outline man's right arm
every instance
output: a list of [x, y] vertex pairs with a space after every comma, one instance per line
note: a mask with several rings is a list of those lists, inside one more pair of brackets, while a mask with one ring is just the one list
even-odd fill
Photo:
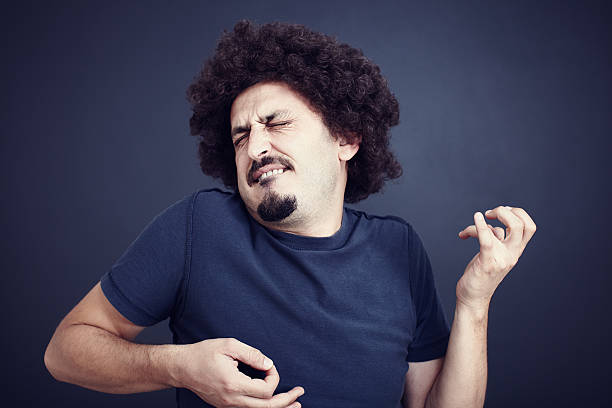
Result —
[[[120, 314], [107, 299], [98, 283], [92, 289], [61, 322], [47, 347], [44, 357], [45, 365], [55, 379], [98, 391], [119, 394], [144, 392], [173, 387], [189, 389], [205, 401], [216, 407], [298, 408], [302, 405], [296, 401], [304, 392], [302, 387], [295, 387], [290, 391], [274, 395], [280, 377], [272, 361], [258, 350], [233, 338], [208, 339], [193, 344], [177, 345], [152, 345], [136, 344], [131, 341], [145, 328], [134, 324]], [[238, 360], [266, 373], [265, 379], [253, 379], [238, 371]]]
[[121, 315], [105, 297], [98, 282], [91, 290], [59, 324], [45, 352], [44, 361], [47, 368], [55, 379], [98, 391], [110, 393], [133, 393], [157, 390], [176, 386], [172, 363], [177, 350], [177, 345], [150, 345], [136, 344], [131, 341], [145, 328], [134, 324]]

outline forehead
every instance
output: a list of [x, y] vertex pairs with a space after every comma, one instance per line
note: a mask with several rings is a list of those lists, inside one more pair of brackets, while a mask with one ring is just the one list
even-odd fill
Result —
[[275, 111], [281, 110], [285, 110], [295, 114], [306, 114], [318, 116], [314, 110], [309, 105], [308, 101], [301, 95], [295, 91], [288, 85], [282, 82], [266, 82], [262, 83], [258, 83], [246, 89], [236, 97], [231, 107], [230, 116], [230, 120], [232, 124], [242, 124], [254, 118], [263, 118]]

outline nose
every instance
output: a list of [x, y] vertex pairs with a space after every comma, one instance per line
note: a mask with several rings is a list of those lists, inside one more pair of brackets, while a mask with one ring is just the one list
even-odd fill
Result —
[[265, 128], [261, 128], [253, 126], [250, 131], [248, 139], [248, 153], [249, 157], [253, 160], [259, 160], [261, 157], [270, 152], [271, 148], [269, 137], [269, 135]]

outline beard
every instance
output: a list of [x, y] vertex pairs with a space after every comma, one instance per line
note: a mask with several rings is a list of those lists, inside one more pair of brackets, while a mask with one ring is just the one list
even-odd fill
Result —
[[282, 196], [277, 193], [272, 191], [267, 191], [262, 201], [257, 208], [257, 213], [262, 220], [268, 222], [276, 222], [285, 219], [295, 211], [297, 207], [297, 201], [295, 195], [284, 195]]

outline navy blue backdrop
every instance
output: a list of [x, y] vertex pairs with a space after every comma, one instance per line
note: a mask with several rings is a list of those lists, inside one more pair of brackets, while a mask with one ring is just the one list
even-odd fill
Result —
[[[525, 208], [539, 227], [518, 264], [498, 288], [491, 304], [488, 347], [489, 365], [487, 407], [603, 406], [609, 393], [611, 289], [609, 181], [612, 120], [611, 8], [605, 2], [563, 1], [523, 2], [361, 2], [350, 0], [338, 2], [141, 2], [23, 2], [3, 7], [1, 14], [1, 155], [2, 209], [1, 216], [2, 318], [2, 400], [21, 406], [106, 407], [173, 406], [173, 390], [131, 395], [108, 395], [57, 382], [45, 371], [43, 352], [58, 323], [101, 277], [149, 221], [167, 206], [198, 188], [220, 185], [199, 172], [195, 140], [188, 132], [189, 109], [184, 92], [224, 29], [230, 30], [238, 20], [299, 22], [359, 48], [380, 66], [400, 104], [400, 125], [392, 129], [392, 144], [404, 169], [403, 177], [356, 207], [373, 213], [398, 215], [411, 222], [423, 239], [431, 259], [438, 288], [450, 319], [453, 315], [456, 283], [478, 247], [476, 240], [461, 241], [456, 233], [472, 222], [472, 214], [502, 204]], [[138, 343], [170, 343], [167, 321], [143, 331]]]

